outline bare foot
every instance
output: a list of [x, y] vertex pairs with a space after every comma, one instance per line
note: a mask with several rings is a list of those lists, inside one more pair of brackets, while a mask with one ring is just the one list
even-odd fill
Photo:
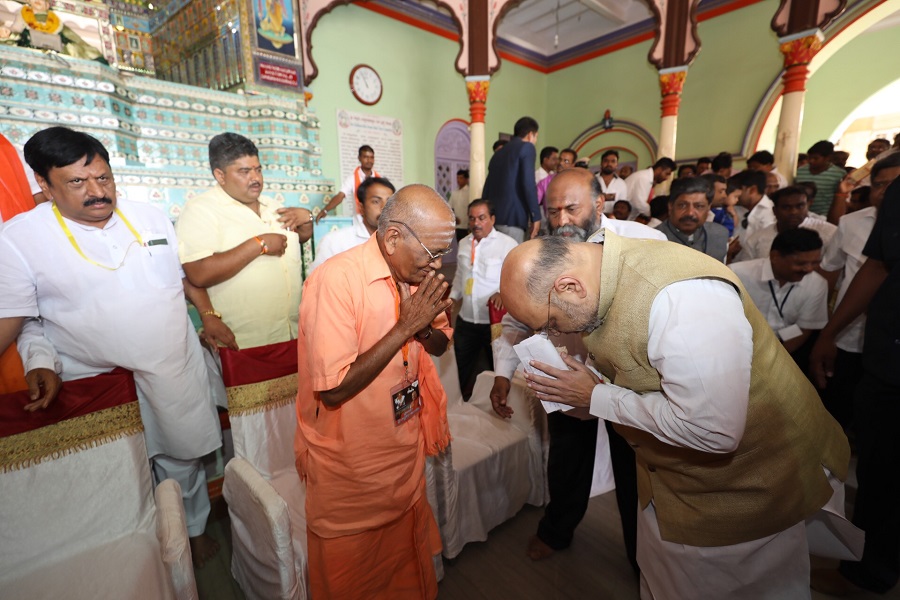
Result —
[[219, 545], [212, 537], [205, 533], [198, 536], [189, 538], [190, 545], [194, 568], [202, 568], [208, 560], [215, 556], [219, 549]]
[[527, 547], [527, 554], [531, 560], [536, 561], [546, 559], [556, 551], [540, 539], [537, 535], [533, 535], [529, 539]]

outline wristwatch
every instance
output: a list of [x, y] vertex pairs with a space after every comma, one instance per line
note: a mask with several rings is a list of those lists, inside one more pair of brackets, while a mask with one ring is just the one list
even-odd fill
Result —
[[424, 340], [428, 340], [431, 336], [433, 332], [433, 329], [431, 325], [429, 325], [426, 332], [420, 337], [419, 332], [418, 332], [413, 336], [418, 340], [422, 341]]

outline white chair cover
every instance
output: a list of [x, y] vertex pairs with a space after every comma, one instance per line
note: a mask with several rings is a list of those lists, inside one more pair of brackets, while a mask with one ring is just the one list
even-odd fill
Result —
[[[100, 433], [90, 441], [39, 460], [0, 469], [0, 594], [6, 600], [65, 599], [69, 600], [189, 598], [175, 594], [162, 557], [168, 550], [162, 550], [157, 535], [157, 517], [148, 458], [136, 402], [108, 410], [133, 412], [132, 416], [117, 413], [117, 419], [136, 419], [134, 429], [113, 435]], [[99, 413], [62, 422], [85, 420], [75, 426], [88, 428], [89, 435], [97, 421], [88, 418]], [[179, 581], [179, 589], [195, 588], [191, 571]]]
[[[237, 414], [233, 412], [230, 416], [235, 456], [244, 460], [236, 464], [236, 458], [226, 466], [223, 492], [228, 503], [234, 542], [233, 547], [232, 572], [248, 598], [307, 598], [307, 531], [305, 511], [305, 485], [300, 479], [294, 463], [293, 440], [296, 427], [295, 401], [286, 403], [276, 400], [254, 410]], [[288, 517], [287, 538], [283, 538], [285, 531], [272, 517], [274, 506], [268, 490], [276, 494]], [[290, 555], [284, 554], [282, 549], [268, 546], [275, 539], [290, 541]], [[266, 521], [274, 528], [260, 536], [259, 529]], [[281, 587], [272, 588], [273, 582], [280, 582]], [[269, 516], [263, 521], [260, 510]], [[248, 473], [255, 470], [255, 478]], [[230, 483], [228, 478], [239, 478]], [[237, 493], [245, 488], [245, 493]]]
[[[428, 459], [428, 485], [433, 485], [436, 501], [433, 507], [441, 530], [444, 556], [451, 559], [457, 556], [467, 542], [486, 540], [490, 530], [516, 514], [526, 502], [543, 505], [545, 492], [541, 431], [528, 424], [530, 420], [520, 416], [515, 424], [501, 419], [493, 414], [488, 396], [493, 383], [493, 374], [483, 374], [478, 377], [473, 395], [474, 402], [464, 403], [459, 389], [454, 353], [450, 351], [435, 359], [441, 379], [448, 393], [448, 418], [452, 439], [450, 447], [441, 455]], [[526, 415], [530, 413], [523, 407], [516, 409]], [[490, 414], [479, 407], [486, 403]]]
[[186, 523], [186, 519], [181, 487], [175, 479], [166, 479], [158, 484], [154, 492], [157, 510], [157, 536], [162, 548], [162, 558], [178, 600], [198, 600], [199, 596], [194, 575], [192, 557]]
[[232, 573], [248, 599], [299, 600], [307, 596], [295, 563], [294, 535], [288, 505], [271, 484], [261, 476], [251, 464], [240, 458], [234, 458], [226, 465], [223, 495], [228, 503], [232, 524]]

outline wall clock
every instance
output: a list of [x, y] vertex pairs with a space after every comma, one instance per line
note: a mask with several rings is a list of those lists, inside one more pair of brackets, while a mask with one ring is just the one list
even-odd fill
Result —
[[374, 105], [380, 100], [383, 90], [382, 80], [376, 71], [371, 67], [365, 64], [361, 64], [354, 67], [351, 71], [349, 80], [351, 91], [356, 99], [363, 104], [368, 105]]

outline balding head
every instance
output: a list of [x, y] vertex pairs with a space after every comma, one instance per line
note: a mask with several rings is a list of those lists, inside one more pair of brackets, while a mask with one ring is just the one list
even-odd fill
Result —
[[599, 182], [589, 171], [582, 169], [571, 169], [557, 174], [551, 181], [547, 189], [545, 199], [548, 215], [548, 227], [551, 235], [567, 237], [579, 241], [585, 241], [599, 226], [599, 215], [598, 204], [601, 191]]
[[379, 218], [377, 236], [379, 246], [396, 280], [415, 285], [421, 282], [429, 271], [440, 269], [442, 256], [449, 252], [455, 230], [455, 219], [449, 206], [436, 191], [425, 185], [415, 184], [401, 188], [388, 199]]
[[552, 331], [570, 332], [591, 331], [599, 325], [597, 310], [599, 295], [599, 276], [602, 246], [595, 244], [582, 244], [560, 237], [543, 237], [521, 244], [508, 254], [504, 262], [501, 275], [500, 292], [504, 305], [512, 316], [535, 330], [548, 328]]

